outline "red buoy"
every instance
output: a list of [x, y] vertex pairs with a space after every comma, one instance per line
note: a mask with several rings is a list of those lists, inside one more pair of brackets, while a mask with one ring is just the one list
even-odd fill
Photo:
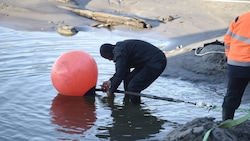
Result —
[[96, 63], [92, 56], [85, 52], [77, 50], [73, 50], [75, 51], [70, 51], [65, 53], [58, 58], [55, 62], [52, 67], [51, 76], [52, 82], [57, 91], [61, 94], [71, 96], [82, 96], [86, 94], [90, 89], [96, 86], [97, 81], [98, 71]]

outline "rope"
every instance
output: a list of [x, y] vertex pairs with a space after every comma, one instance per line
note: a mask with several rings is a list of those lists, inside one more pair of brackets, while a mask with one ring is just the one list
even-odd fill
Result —
[[221, 54], [225, 54], [225, 52], [221, 51], [210, 51], [203, 53], [197, 53], [197, 52], [200, 47], [196, 47], [198, 48], [195, 48], [195, 55], [197, 56], [201, 56], [199, 57], [209, 54], [217, 54], [215, 53]]
[[[116, 90], [115, 93], [122, 93], [135, 96], [139, 96], [153, 99], [162, 100], [172, 102], [181, 103], [185, 103], [194, 105], [198, 107], [205, 107], [209, 109], [210, 110], [215, 108], [216, 106], [211, 104], [207, 104], [203, 102], [194, 102], [186, 101], [178, 99], [171, 98], [165, 97], [161, 97], [153, 95], [146, 94], [133, 92], [127, 91]], [[96, 89], [96, 91], [100, 91], [105, 92], [103, 89]]]

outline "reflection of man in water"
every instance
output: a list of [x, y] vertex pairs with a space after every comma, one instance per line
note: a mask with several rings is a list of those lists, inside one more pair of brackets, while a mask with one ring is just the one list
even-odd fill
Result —
[[60, 132], [62, 132], [70, 134], [82, 134], [87, 130], [91, 128], [96, 120], [95, 110], [96, 108], [94, 103], [96, 98], [92, 97], [78, 97], [66, 96], [59, 94], [54, 98], [53, 102], [52, 100], [51, 112], [50, 114], [52, 118], [51, 123], [59, 125], [62, 128], [57, 128], [56, 130]]
[[105, 127], [109, 132], [110, 136], [106, 135], [108, 134], [102, 135], [98, 134], [97, 136], [100, 138], [110, 138], [110, 140], [127, 141], [132, 141], [140, 139], [147, 139], [154, 136], [154, 134], [155, 134], [159, 133], [162, 128], [164, 121], [159, 119], [158, 118], [151, 115], [150, 114], [149, 110], [145, 109], [140, 105], [135, 105], [131, 103], [124, 103], [126, 104], [121, 106], [113, 104], [113, 99], [110, 97], [107, 98], [108, 102], [109, 103], [105, 103], [110, 107], [112, 112], [111, 116], [113, 117], [113, 123], [111, 126]]

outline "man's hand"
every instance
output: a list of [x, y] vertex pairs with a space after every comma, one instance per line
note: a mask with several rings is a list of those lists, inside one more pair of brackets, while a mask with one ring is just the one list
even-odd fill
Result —
[[108, 80], [108, 81], [103, 82], [102, 86], [101, 84], [101, 88], [102, 88], [104, 92], [106, 92], [108, 97], [114, 97], [114, 94], [112, 93], [110, 93], [109, 89], [111, 85], [111, 81]]
[[107, 92], [109, 89], [111, 85], [111, 81], [107, 80], [109, 81], [102, 82], [104, 83], [101, 85], [101, 87], [103, 90], [103, 91]]

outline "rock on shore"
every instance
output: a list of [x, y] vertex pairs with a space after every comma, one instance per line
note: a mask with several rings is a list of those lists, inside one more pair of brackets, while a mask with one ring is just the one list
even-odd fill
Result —
[[250, 127], [250, 121], [248, 120], [245, 122], [236, 126], [228, 128], [220, 128], [216, 127], [220, 124], [220, 122], [216, 122], [215, 123], [214, 118], [205, 117], [203, 118], [198, 118], [178, 127], [174, 130], [168, 133], [166, 137], [162, 140], [165, 141], [202, 141], [203, 137], [208, 130], [214, 127], [215, 127], [210, 134], [210, 135], [207, 141], [249, 141], [250, 139], [249, 131]]

